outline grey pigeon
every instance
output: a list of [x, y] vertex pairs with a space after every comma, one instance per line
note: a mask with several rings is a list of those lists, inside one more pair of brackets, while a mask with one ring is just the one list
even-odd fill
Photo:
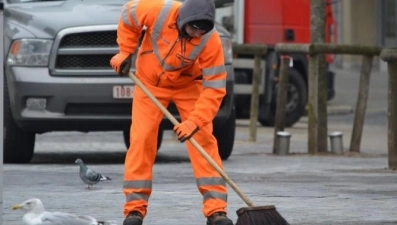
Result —
[[87, 189], [91, 189], [91, 187], [95, 184], [99, 183], [100, 181], [111, 180], [111, 178], [107, 176], [101, 175], [103, 174], [98, 173], [93, 170], [88, 168], [83, 162], [80, 158], [76, 160], [75, 163], [79, 165], [80, 169], [79, 173], [80, 177], [84, 183], [88, 184], [88, 185]]

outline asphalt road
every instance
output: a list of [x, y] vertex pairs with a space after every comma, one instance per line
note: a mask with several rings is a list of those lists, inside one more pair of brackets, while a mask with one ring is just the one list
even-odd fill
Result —
[[[314, 156], [307, 155], [307, 117], [303, 119], [293, 127], [285, 130], [291, 133], [290, 153], [286, 156], [271, 155], [274, 129], [258, 126], [257, 142], [248, 142], [248, 120], [238, 120], [234, 152], [230, 159], [224, 162], [226, 172], [250, 199], [258, 205], [275, 204], [283, 217], [292, 224], [331, 224], [364, 225], [397, 224], [397, 171], [387, 169], [387, 136], [386, 121], [385, 90], [381, 86], [372, 88], [368, 112], [365, 123], [360, 154], [349, 153], [348, 149], [352, 126], [353, 114], [345, 113], [329, 115], [329, 131], [342, 131], [345, 152], [342, 156], [329, 154]], [[122, 191], [123, 167], [125, 149], [121, 132], [99, 132], [95, 133], [63, 132], [56, 132], [37, 136], [36, 153], [32, 163], [24, 165], [4, 164], [3, 211], [3, 225], [20, 225], [23, 213], [19, 211], [11, 211], [11, 206], [32, 197], [40, 197], [49, 211], [65, 211], [78, 214], [87, 214], [102, 220], [112, 220], [121, 225], [123, 220], [122, 209], [124, 198]], [[150, 200], [149, 211], [144, 224], [180, 225], [193, 224], [205, 224], [205, 220], [201, 213], [201, 197], [196, 190], [196, 186], [184, 146], [175, 140], [173, 134], [167, 131], [154, 168], [154, 189]], [[104, 182], [95, 186], [94, 190], [87, 190], [78, 176], [78, 167], [74, 164], [75, 158], [81, 158], [93, 169], [111, 177], [112, 181]], [[236, 222], [236, 210], [246, 205], [229, 187], [229, 216]], [[341, 105], [354, 107], [354, 90], [350, 89], [351, 93], [340, 96], [330, 103], [330, 107]], [[349, 78], [350, 82], [355, 82], [354, 78]]]
[[[239, 121], [238, 138], [235, 143], [235, 150], [230, 159], [224, 162], [226, 171], [229, 175], [254, 203], [261, 205], [275, 204], [281, 214], [292, 224], [397, 224], [396, 212], [397, 208], [397, 171], [388, 170], [384, 145], [378, 145], [379, 149], [367, 148], [365, 154], [356, 154], [312, 156], [305, 154], [306, 145], [303, 137], [292, 139], [291, 154], [287, 156], [276, 156], [271, 154], [271, 129], [260, 128], [257, 143], [246, 142], [246, 128], [245, 121]], [[41, 198], [48, 210], [90, 215], [103, 220], [113, 220], [122, 225], [122, 206], [124, 199], [121, 188], [123, 173], [124, 147], [121, 142], [121, 134], [117, 132], [92, 134], [70, 133], [56, 133], [40, 136], [37, 147], [38, 151], [32, 163], [25, 165], [12, 165], [8, 164], [4, 166], [4, 201], [3, 216], [4, 224], [11, 225], [21, 224], [22, 212], [10, 210], [11, 205], [32, 197]], [[204, 219], [201, 214], [201, 198], [197, 192], [187, 156], [183, 145], [173, 140], [172, 135], [168, 134], [154, 166], [154, 190], [150, 201], [149, 212], [145, 224], [204, 224]], [[102, 183], [95, 186], [94, 190], [88, 191], [78, 176], [78, 168], [73, 162], [78, 157], [82, 158], [93, 169], [111, 177], [112, 181]], [[234, 212], [245, 205], [233, 191], [229, 189], [229, 211], [231, 219], [236, 220], [237, 216]], [[303, 129], [295, 128], [290, 130], [295, 136]]]

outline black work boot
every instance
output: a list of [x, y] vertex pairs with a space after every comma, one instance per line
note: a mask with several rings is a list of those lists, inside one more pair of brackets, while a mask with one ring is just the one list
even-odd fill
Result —
[[211, 215], [212, 216], [207, 217], [207, 225], [233, 225], [233, 223], [231, 219], [227, 218], [226, 214], [223, 212], [216, 212]]
[[143, 221], [143, 216], [140, 212], [136, 211], [133, 211], [128, 214], [123, 223], [123, 225], [142, 225]]

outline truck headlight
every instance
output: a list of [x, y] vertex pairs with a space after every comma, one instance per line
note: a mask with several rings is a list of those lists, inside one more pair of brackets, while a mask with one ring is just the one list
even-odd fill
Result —
[[48, 66], [50, 51], [52, 46], [53, 40], [37, 39], [18, 39], [20, 40], [15, 40], [12, 44], [8, 54], [7, 61], [8, 65], [21, 66]]
[[232, 50], [232, 44], [231, 39], [226, 37], [222, 37], [221, 40], [223, 47], [224, 59], [226, 64], [232, 64], [233, 57]]

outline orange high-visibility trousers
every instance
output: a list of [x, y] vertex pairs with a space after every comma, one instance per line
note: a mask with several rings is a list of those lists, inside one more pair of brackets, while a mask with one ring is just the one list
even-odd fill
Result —
[[[159, 125], [164, 116], [154, 103], [148, 98], [138, 86], [135, 86], [133, 97], [132, 118], [130, 141], [130, 146], [125, 159], [125, 169], [123, 190], [126, 197], [126, 202], [124, 206], [124, 214], [126, 215], [132, 211], [138, 211], [146, 216], [148, 202], [152, 189], [152, 169], [157, 152], [157, 138]], [[203, 197], [203, 213], [206, 217], [215, 212], [226, 212], [227, 200], [227, 192], [226, 185], [223, 179], [219, 174], [195, 148], [187, 141], [187, 148], [197, 185], [199, 190]], [[193, 81], [182, 87], [165, 88], [153, 86], [140, 77], [141, 80], [156, 98], [166, 107], [171, 99], [174, 102], [183, 121], [187, 118], [200, 94], [202, 88], [201, 81]], [[215, 138], [212, 134], [212, 123], [201, 128], [193, 137], [214, 160], [222, 168], [222, 162], [218, 152], [217, 142]]]

